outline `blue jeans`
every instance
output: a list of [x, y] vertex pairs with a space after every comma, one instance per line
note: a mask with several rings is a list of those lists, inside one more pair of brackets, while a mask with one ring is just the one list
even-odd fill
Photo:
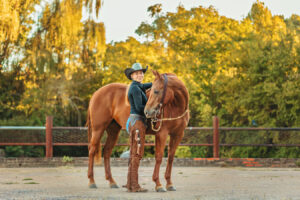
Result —
[[136, 114], [130, 114], [130, 115], [127, 121], [126, 126], [127, 133], [129, 134], [129, 128], [130, 126], [134, 126], [134, 124], [135, 124], [137, 120], [141, 120], [146, 126], [146, 120], [144, 116]]

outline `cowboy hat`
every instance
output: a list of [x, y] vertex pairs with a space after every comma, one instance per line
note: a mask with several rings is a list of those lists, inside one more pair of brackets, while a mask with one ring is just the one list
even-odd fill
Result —
[[134, 72], [139, 71], [143, 71], [143, 73], [144, 73], [147, 71], [148, 67], [147, 65], [145, 69], [143, 69], [140, 63], [134, 63], [131, 68], [126, 68], [124, 72], [125, 72], [125, 74], [129, 80], [133, 80], [131, 78], [131, 74]]

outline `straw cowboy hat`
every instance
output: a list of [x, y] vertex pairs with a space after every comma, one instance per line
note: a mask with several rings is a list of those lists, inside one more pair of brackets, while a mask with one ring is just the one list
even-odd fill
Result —
[[139, 63], [134, 63], [131, 68], [126, 68], [124, 72], [125, 72], [125, 74], [129, 80], [133, 80], [131, 78], [131, 74], [134, 72], [139, 71], [143, 71], [144, 74], [147, 70], [148, 68], [148, 66], [145, 67], [147, 68], [142, 68], [141, 64]]

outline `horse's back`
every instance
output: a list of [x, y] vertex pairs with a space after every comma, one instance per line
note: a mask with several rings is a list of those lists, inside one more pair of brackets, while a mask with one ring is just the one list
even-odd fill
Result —
[[91, 117], [94, 118], [93, 123], [103, 123], [108, 122], [114, 119], [120, 126], [125, 127], [126, 121], [129, 115], [130, 110], [130, 106], [126, 104], [126, 90], [129, 85], [118, 83], [112, 83], [98, 89], [93, 95], [90, 101], [89, 110]]
[[113, 100], [117, 100], [121, 97], [123, 96], [125, 99], [125, 95], [127, 86], [126, 84], [116, 83], [111, 83], [100, 88], [93, 94], [91, 100], [90, 99], [90, 104], [93, 104], [94, 102], [101, 103], [101, 102], [106, 103], [113, 103], [112, 101], [106, 102], [107, 100], [108, 99]]

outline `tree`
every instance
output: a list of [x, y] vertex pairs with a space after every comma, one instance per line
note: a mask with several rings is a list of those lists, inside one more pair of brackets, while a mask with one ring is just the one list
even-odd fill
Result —
[[[28, 118], [33, 119], [33, 124], [40, 125], [43, 123], [45, 114], [57, 114], [56, 121], [62, 124], [70, 123], [76, 125], [83, 125], [88, 101], [91, 94], [99, 84], [95, 78], [98, 78], [106, 46], [105, 41], [105, 31], [103, 23], [97, 23], [90, 19], [82, 22], [82, 7], [91, 1], [79, 1], [67, 0], [61, 1], [55, 0], [45, 6], [38, 21], [35, 28], [31, 30], [33, 33], [30, 37], [26, 36], [22, 47], [19, 47], [23, 55], [18, 63], [18, 72], [22, 74], [23, 82], [24, 94], [20, 93], [21, 99], [18, 105], [14, 104], [13, 107], [17, 112], [22, 113]], [[32, 0], [32, 7], [39, 2]], [[28, 11], [24, 15], [29, 18]], [[30, 31], [30, 27], [27, 27], [26, 31]], [[22, 1], [28, 4], [29, 2]], [[9, 60], [7, 56], [6, 60]]]

